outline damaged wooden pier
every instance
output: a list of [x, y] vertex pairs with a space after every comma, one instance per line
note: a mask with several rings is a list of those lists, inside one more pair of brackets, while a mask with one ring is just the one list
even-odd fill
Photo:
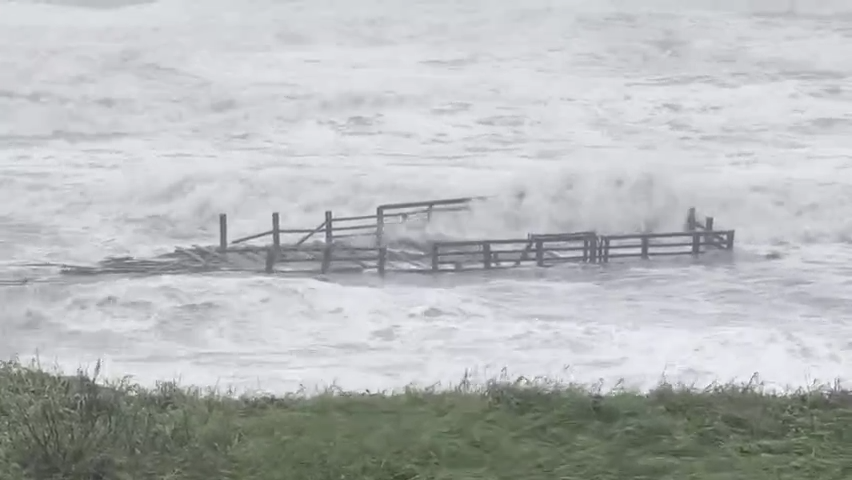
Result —
[[[266, 273], [329, 273], [373, 270], [383, 275], [389, 272], [428, 272], [432, 273], [515, 268], [525, 266], [547, 267], [565, 263], [606, 263], [613, 260], [630, 258], [645, 259], [670, 256], [698, 256], [710, 250], [733, 250], [734, 230], [716, 230], [712, 216], [698, 220], [694, 207], [688, 211], [684, 231], [674, 232], [600, 235], [593, 231], [529, 234], [524, 238], [471, 240], [413, 240], [416, 235], [398, 235], [394, 228], [401, 226], [416, 232], [427, 226], [435, 215], [467, 211], [478, 198], [459, 198], [381, 205], [373, 215], [335, 217], [332, 211], [326, 211], [323, 220], [315, 228], [297, 229], [281, 229], [279, 213], [272, 213], [271, 230], [228, 241], [227, 218], [223, 213], [220, 217], [220, 236], [219, 253], [239, 252], [238, 245], [271, 236], [271, 245], [262, 246], [264, 256], [263, 269]], [[282, 238], [289, 235], [298, 235], [291, 243]], [[318, 236], [322, 240], [310, 242]]]
[[280, 213], [272, 213], [270, 230], [230, 240], [228, 234], [228, 218], [224, 213], [219, 216], [219, 246], [193, 246], [148, 259], [126, 257], [106, 259], [95, 266], [63, 266], [61, 273], [83, 275], [112, 274], [171, 274], [231, 271], [279, 274], [312, 275], [345, 272], [376, 272], [382, 276], [390, 272], [433, 273], [506, 269], [522, 267], [549, 267], [569, 263], [587, 263], [598, 264], [627, 259], [647, 259], [676, 256], [698, 256], [710, 251], [731, 251], [734, 244], [734, 230], [717, 230], [712, 217], [698, 218], [694, 208], [688, 211], [683, 231], [673, 232], [602, 235], [592, 231], [543, 233], [530, 233], [521, 238], [463, 240], [450, 238], [429, 230], [437, 219], [466, 222], [476, 202], [487, 200], [481, 197], [472, 197], [380, 205], [373, 214], [358, 216], [336, 216], [328, 210], [317, 226], [306, 228], [282, 228]]

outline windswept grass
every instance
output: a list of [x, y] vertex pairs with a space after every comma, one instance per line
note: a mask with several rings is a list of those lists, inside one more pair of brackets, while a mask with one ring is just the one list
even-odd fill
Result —
[[834, 387], [773, 396], [754, 384], [715, 386], [700, 391], [663, 385], [648, 394], [615, 391], [601, 396], [573, 386], [496, 382], [477, 388], [464, 383], [451, 391], [410, 390], [392, 395], [329, 393], [314, 396], [231, 398], [163, 383], [148, 391], [121, 381], [104, 387], [84, 376], [63, 377], [12, 362], [0, 364], [0, 478], [10, 480], [34, 479], [103, 480], [183, 479], [380, 480], [459, 479], [553, 480], [702, 479], [820, 479], [852, 479], [852, 395]]

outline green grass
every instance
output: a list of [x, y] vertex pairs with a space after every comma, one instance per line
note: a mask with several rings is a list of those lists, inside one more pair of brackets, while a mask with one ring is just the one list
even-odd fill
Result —
[[757, 384], [717, 386], [699, 391], [663, 385], [647, 394], [616, 391], [599, 396], [579, 387], [496, 381], [478, 388], [465, 383], [449, 391], [410, 390], [393, 395], [353, 394], [332, 391], [314, 396], [238, 398], [180, 388], [167, 382], [147, 391], [123, 381], [104, 387], [84, 377], [63, 377], [13, 362], [0, 363], [0, 477], [4, 480], [40, 479], [107, 480], [179, 479], [384, 480], [457, 479], [555, 480], [698, 479], [821, 479], [852, 479], [852, 395], [834, 387], [776, 395], [763, 392]]

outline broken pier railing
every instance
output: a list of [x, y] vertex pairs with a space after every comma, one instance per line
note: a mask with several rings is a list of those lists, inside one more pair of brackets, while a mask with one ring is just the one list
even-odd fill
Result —
[[[335, 217], [331, 211], [325, 212], [324, 220], [314, 228], [300, 229], [281, 229], [279, 213], [272, 213], [272, 230], [227, 242], [227, 217], [220, 216], [220, 251], [226, 252], [240, 244], [265, 237], [272, 237], [272, 242], [262, 247], [266, 250], [265, 271], [269, 273], [320, 273], [374, 270], [381, 274], [391, 271], [408, 272], [436, 272], [501, 269], [530, 265], [545, 267], [569, 262], [584, 263], [606, 263], [612, 260], [631, 258], [645, 259], [667, 256], [698, 256], [710, 250], [732, 250], [734, 242], [734, 230], [714, 230], [714, 219], [708, 216], [699, 222], [694, 208], [689, 210], [683, 231], [676, 232], [600, 235], [594, 232], [581, 232], [546, 234], [528, 234], [526, 238], [443, 241], [431, 242], [420, 251], [399, 248], [385, 236], [387, 226], [415, 221], [428, 222], [436, 213], [466, 211], [472, 202], [482, 197], [380, 205], [374, 215]], [[366, 247], [345, 241], [355, 238], [368, 239]], [[284, 235], [293, 235], [293, 241], [286, 244], [281, 240]], [[322, 236], [322, 241], [307, 243], [315, 236]]]
[[387, 226], [419, 220], [428, 223], [436, 213], [467, 211], [471, 203], [485, 197], [467, 197], [417, 202], [387, 204], [378, 206], [375, 214], [358, 216], [334, 217], [332, 210], [325, 211], [324, 220], [314, 228], [300, 229], [280, 229], [280, 214], [276, 212], [272, 214], [272, 228], [267, 231], [233, 240], [229, 244], [227, 218], [226, 214], [219, 215], [220, 236], [219, 247], [223, 252], [230, 245], [242, 244], [249, 241], [272, 236], [272, 247], [281, 247], [281, 235], [300, 235], [292, 246], [299, 247], [320, 234], [326, 243], [331, 243], [335, 240], [344, 239], [373, 237], [375, 246], [384, 245], [384, 234]]

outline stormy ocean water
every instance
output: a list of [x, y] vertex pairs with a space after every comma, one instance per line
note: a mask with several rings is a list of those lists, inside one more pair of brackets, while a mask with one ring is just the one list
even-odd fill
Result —
[[142, 383], [179, 377], [182, 383], [284, 391], [335, 383], [348, 390], [458, 381], [466, 370], [483, 379], [499, 374], [555, 377], [563, 380], [649, 387], [665, 377], [695, 383], [746, 379], [756, 372], [769, 382], [791, 386], [848, 377], [852, 349], [852, 5], [844, 1], [641, 0], [415, 1], [57, 0], [53, 1], [0, 1], [0, 279], [29, 275], [21, 265], [34, 262], [94, 263], [110, 255], [155, 255], [183, 245], [216, 243], [218, 213], [228, 213], [233, 234], [263, 231], [272, 211], [281, 211], [284, 226], [315, 227], [324, 211], [369, 214], [379, 203], [472, 195], [493, 195], [489, 209], [454, 227], [458, 236], [485, 237], [579, 228], [607, 232], [679, 228], [690, 205], [737, 233], [736, 256], [720, 262], [647, 262], [450, 282], [343, 282], [245, 275], [175, 276], [50, 281], [0, 286], [0, 357], [38, 358], [70, 370], [103, 358], [109, 376], [131, 375]]

